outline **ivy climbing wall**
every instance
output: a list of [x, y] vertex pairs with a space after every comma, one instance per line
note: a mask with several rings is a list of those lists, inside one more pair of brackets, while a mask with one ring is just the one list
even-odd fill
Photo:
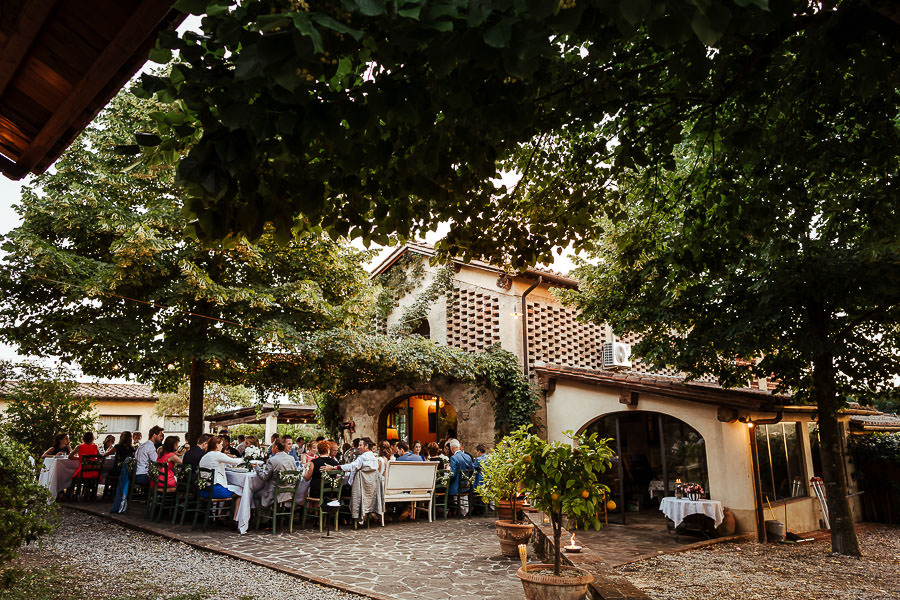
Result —
[[447, 337], [447, 345], [471, 352], [483, 351], [491, 345], [500, 343], [500, 316], [499, 297], [480, 288], [472, 289], [455, 285], [448, 298]]

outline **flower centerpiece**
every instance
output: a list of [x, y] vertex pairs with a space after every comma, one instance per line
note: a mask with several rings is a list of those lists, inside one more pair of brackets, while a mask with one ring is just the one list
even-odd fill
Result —
[[[482, 481], [475, 491], [486, 503], [491, 503], [497, 506], [499, 519], [495, 522], [495, 526], [503, 555], [513, 557], [518, 556], [518, 545], [527, 542], [533, 531], [533, 526], [529, 523], [519, 523], [518, 497], [520, 493], [518, 463], [522, 453], [522, 442], [530, 435], [524, 425], [503, 438], [481, 464]], [[508, 504], [511, 509], [510, 519], [504, 519], [500, 513], [503, 504]]]
[[249, 470], [255, 464], [261, 464], [264, 460], [264, 454], [261, 448], [254, 446], [249, 446], [244, 450], [243, 458]]
[[523, 488], [534, 506], [550, 516], [554, 542], [554, 563], [550, 565], [530, 565], [520, 568], [517, 574], [523, 583], [527, 597], [576, 597], [566, 595], [583, 588], [583, 594], [593, 578], [590, 574], [568, 566], [566, 571], [580, 571], [580, 575], [572, 577], [561, 574], [561, 537], [563, 516], [599, 530], [602, 525], [600, 518], [609, 488], [599, 482], [599, 476], [610, 468], [615, 453], [609, 446], [610, 439], [600, 439], [596, 433], [575, 435], [570, 431], [564, 433], [572, 439], [572, 444], [557, 441], [549, 442], [536, 435], [530, 434], [522, 440], [521, 451], [516, 467]]
[[683, 497], [686, 497], [693, 501], [697, 500], [705, 493], [701, 484], [695, 483], [684, 483], [680, 485], [680, 491]]

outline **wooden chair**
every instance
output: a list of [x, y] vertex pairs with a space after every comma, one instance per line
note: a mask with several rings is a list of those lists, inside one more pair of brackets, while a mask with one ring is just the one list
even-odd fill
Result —
[[441, 469], [437, 471], [435, 486], [431, 504], [432, 508], [432, 520], [436, 519], [439, 510], [443, 512], [443, 518], [447, 520], [448, 512], [448, 486], [451, 473], [450, 469]]
[[459, 480], [457, 490], [457, 494], [455, 498], [455, 504], [454, 508], [458, 519], [463, 517], [460, 509], [462, 502], [462, 498], [466, 498], [469, 508], [467, 514], [471, 514], [472, 505], [471, 498], [475, 475], [475, 469], [465, 469], [460, 471]]
[[[303, 506], [301, 527], [306, 527], [307, 516], [318, 517], [319, 525], [319, 532], [323, 531], [323, 526], [326, 515], [325, 504], [334, 500], [340, 501], [343, 484], [343, 470], [338, 477], [323, 476], [320, 481], [319, 489], [316, 496], [309, 495], [304, 502]], [[339, 511], [333, 511], [334, 515], [334, 530], [338, 532]]]
[[180, 514], [180, 524], [183, 524], [188, 504], [193, 500], [194, 485], [193, 476], [194, 470], [192, 465], [187, 465], [179, 464], [175, 466], [176, 479], [177, 483], [176, 487], [174, 508], [172, 512], [172, 524], [175, 524]]
[[159, 521], [162, 517], [163, 511], [167, 509], [174, 509], [177, 497], [177, 486], [168, 486], [169, 473], [172, 471], [172, 467], [169, 463], [151, 462], [148, 466], [148, 476], [149, 480], [147, 510], [147, 515], [152, 519]]
[[94, 455], [80, 457], [80, 470], [78, 476], [73, 478], [72, 489], [73, 495], [76, 499], [90, 495], [90, 499], [96, 499], [103, 461], [102, 456]]
[[[271, 507], [272, 529], [273, 534], [277, 534], [277, 521], [279, 516], [289, 516], [289, 532], [293, 533], [293, 527], [297, 497], [302, 477], [302, 472], [295, 470], [276, 471], [273, 477], [273, 502]], [[259, 529], [262, 515], [266, 511], [262, 506], [257, 511], [256, 528]], [[278, 502], [279, 495], [290, 494], [290, 500]]]
[[203, 515], [202, 531], [206, 531], [210, 518], [217, 519], [226, 516], [233, 516], [234, 505], [233, 497], [216, 499], [212, 497], [214, 485], [215, 470], [201, 467], [198, 470], [197, 482], [199, 491], [196, 497], [195, 507], [187, 510], [193, 513], [192, 529], [195, 527], [199, 516]]

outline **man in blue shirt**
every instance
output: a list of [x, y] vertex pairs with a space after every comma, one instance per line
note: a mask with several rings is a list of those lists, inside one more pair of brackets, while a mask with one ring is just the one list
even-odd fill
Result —
[[399, 461], [407, 461], [420, 462], [424, 460], [421, 456], [410, 451], [409, 446], [407, 442], [400, 440], [397, 445], [400, 454], [396, 460]]
[[293, 458], [295, 462], [300, 460], [296, 450], [293, 446], [293, 438], [289, 435], [285, 435], [282, 439], [284, 446], [284, 452], [289, 455]]
[[474, 469], [474, 463], [472, 457], [468, 454], [464, 452], [460, 443], [457, 439], [452, 439], [448, 441], [452, 455], [450, 461], [451, 476], [448, 488], [448, 494], [453, 505], [457, 505], [459, 509], [459, 516], [467, 516], [469, 509], [468, 494], [471, 490], [471, 485], [463, 480], [463, 471]]

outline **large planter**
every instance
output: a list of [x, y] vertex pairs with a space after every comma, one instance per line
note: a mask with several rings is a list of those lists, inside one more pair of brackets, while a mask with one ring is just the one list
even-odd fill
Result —
[[[589, 584], [594, 580], [593, 575], [583, 570], [568, 566], [562, 567], [568, 571], [577, 571], [582, 574], [576, 577], [552, 576], [553, 564], [533, 564], [518, 568], [517, 575], [522, 582], [525, 594], [526, 600], [580, 600], [584, 598]], [[549, 570], [549, 573], [533, 573], [537, 570]]]
[[[512, 501], [499, 501], [497, 504], [497, 515], [499, 520], [504, 521], [513, 521]], [[521, 516], [521, 502], [517, 501], [516, 505], [517, 507], [517, 511]]]
[[527, 544], [533, 531], [533, 525], [529, 523], [513, 523], [509, 521], [496, 520], [495, 523], [496, 532], [500, 542], [502, 555], [509, 557], [518, 557], [518, 545], [523, 544]]

